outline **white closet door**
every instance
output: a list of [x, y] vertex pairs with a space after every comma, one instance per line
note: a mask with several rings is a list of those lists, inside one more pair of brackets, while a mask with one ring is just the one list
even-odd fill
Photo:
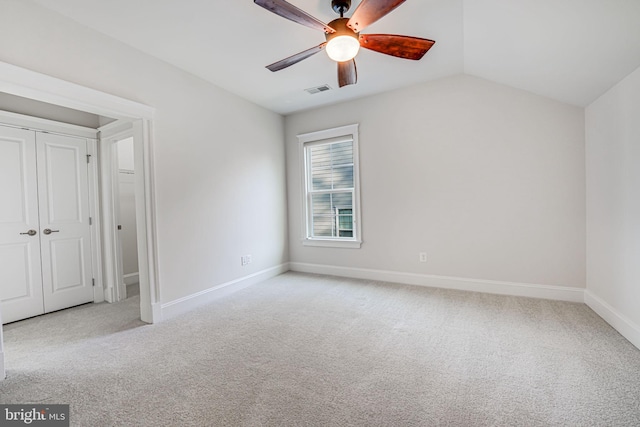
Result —
[[87, 167], [87, 143], [85, 139], [42, 133], [37, 133], [37, 147], [38, 177], [43, 287], [45, 313], [84, 303], [93, 301], [89, 207]]
[[35, 134], [31, 131], [0, 126], [0, 297], [3, 323], [11, 322], [44, 313], [40, 250], [40, 228], [38, 218], [38, 208]]

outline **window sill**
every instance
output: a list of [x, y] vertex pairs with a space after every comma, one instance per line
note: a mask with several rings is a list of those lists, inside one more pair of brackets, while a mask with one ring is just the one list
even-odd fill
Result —
[[303, 239], [302, 242], [304, 246], [324, 247], [341, 248], [360, 249], [362, 242], [353, 240], [343, 241], [338, 240], [322, 239]]

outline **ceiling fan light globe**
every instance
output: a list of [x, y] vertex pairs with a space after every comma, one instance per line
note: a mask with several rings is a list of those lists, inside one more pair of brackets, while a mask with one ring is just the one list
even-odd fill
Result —
[[326, 51], [331, 59], [337, 62], [344, 62], [353, 59], [357, 54], [360, 48], [360, 44], [357, 38], [349, 35], [343, 35], [332, 38], [327, 44]]

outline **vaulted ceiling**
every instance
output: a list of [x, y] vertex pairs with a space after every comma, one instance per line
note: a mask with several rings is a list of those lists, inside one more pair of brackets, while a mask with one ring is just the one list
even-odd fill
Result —
[[[338, 89], [335, 63], [322, 53], [276, 73], [269, 72], [264, 66], [323, 42], [325, 34], [281, 18], [254, 4], [252, 0], [55, 0], [29, 0], [174, 65], [271, 110], [284, 114], [364, 96], [460, 73], [466, 73], [525, 90], [578, 106], [586, 106], [640, 65], [640, 0], [409, 0], [385, 17], [362, 32], [411, 35], [436, 40], [436, 44], [420, 62], [404, 60], [363, 49], [357, 56], [358, 84]], [[326, 23], [336, 18], [329, 0], [289, 0], [296, 6]], [[311, 95], [303, 89], [328, 84], [333, 90]], [[353, 0], [351, 13], [361, 1]]]

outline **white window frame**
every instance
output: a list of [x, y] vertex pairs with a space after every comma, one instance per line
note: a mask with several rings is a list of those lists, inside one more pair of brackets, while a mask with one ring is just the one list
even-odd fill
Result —
[[[298, 135], [301, 177], [301, 186], [302, 228], [301, 233], [303, 245], [308, 246], [343, 248], [360, 248], [362, 243], [362, 232], [360, 190], [358, 123], [345, 126]], [[353, 237], [349, 238], [339, 237], [311, 237], [311, 221], [309, 185], [309, 174], [307, 170], [306, 146], [327, 143], [346, 137], [353, 141], [354, 175], [353, 200]]]

